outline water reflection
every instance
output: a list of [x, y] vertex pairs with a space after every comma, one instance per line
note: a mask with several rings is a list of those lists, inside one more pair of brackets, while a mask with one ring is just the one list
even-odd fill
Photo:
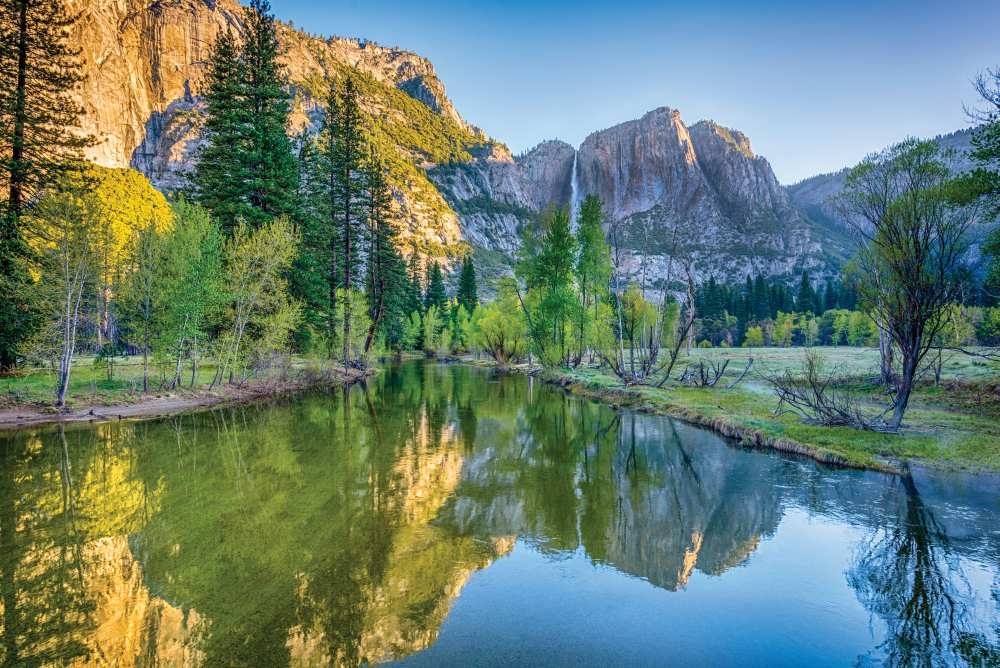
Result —
[[408, 364], [379, 375], [370, 385], [257, 408], [237, 408], [149, 423], [131, 423], [3, 436], [0, 476], [0, 601], [3, 607], [3, 665], [127, 664], [134, 665], [357, 665], [401, 658], [432, 645], [469, 577], [522, 544], [556, 561], [577, 555], [670, 592], [690, 587], [694, 573], [717, 577], [742, 566], [752, 570], [755, 551], [777, 533], [789, 507], [860, 531], [843, 583], [884, 628], [859, 655], [858, 662], [894, 665], [996, 665], [998, 655], [997, 601], [984, 596], [984, 579], [997, 592], [997, 497], [878, 475], [824, 470], [810, 463], [736, 449], [705, 432], [657, 417], [613, 410], [514, 378], [500, 378], [469, 368]]

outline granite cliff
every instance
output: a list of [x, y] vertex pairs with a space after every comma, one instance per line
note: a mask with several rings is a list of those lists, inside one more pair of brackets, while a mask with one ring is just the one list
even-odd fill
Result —
[[[698, 275], [740, 276], [750, 271], [782, 276], [805, 266], [819, 273], [834, 269], [844, 253], [843, 239], [799, 212], [763, 157], [755, 155], [745, 134], [705, 121], [687, 127], [676, 110], [661, 107], [640, 118], [590, 135], [577, 150], [562, 141], [546, 141], [519, 157], [464, 120], [449, 99], [430, 61], [413, 53], [356, 39], [320, 38], [283, 23], [278, 30], [293, 98], [290, 133], [315, 130], [322, 116], [317, 100], [325, 94], [325, 80], [354, 70], [360, 83], [363, 105], [375, 119], [375, 139], [393, 153], [388, 158], [403, 249], [450, 260], [473, 247], [486, 275], [500, 273], [518, 246], [521, 230], [551, 205], [566, 206], [593, 192], [606, 201], [609, 226], [619, 230], [626, 274], [663, 278], [666, 256], [676, 247], [692, 258]], [[70, 0], [70, 10], [81, 15], [72, 37], [81, 50], [84, 77], [79, 96], [85, 112], [81, 127], [96, 140], [86, 157], [105, 166], [132, 166], [146, 174], [162, 190], [180, 189], [198, 151], [204, 111], [199, 95], [212, 42], [221, 31], [242, 32], [243, 8], [234, 0]]]

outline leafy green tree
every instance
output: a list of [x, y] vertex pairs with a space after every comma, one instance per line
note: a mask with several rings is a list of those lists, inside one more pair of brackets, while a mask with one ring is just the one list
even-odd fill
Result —
[[492, 356], [500, 368], [504, 369], [526, 356], [529, 342], [527, 323], [520, 305], [512, 279], [508, 278], [500, 281], [497, 296], [493, 301], [482, 305], [475, 313], [475, 334], [478, 346]]
[[285, 350], [288, 338], [300, 321], [300, 305], [288, 297], [286, 275], [296, 252], [297, 239], [291, 224], [283, 217], [254, 230], [245, 224], [239, 225], [225, 245], [225, 291], [229, 314], [225, 331], [219, 341], [220, 352], [218, 370], [214, 384], [238, 374], [243, 379], [248, 377], [257, 362], [263, 362], [269, 354]]
[[464, 259], [460, 270], [458, 288], [456, 297], [459, 304], [464, 307], [467, 313], [473, 313], [479, 303], [476, 273], [472, 255], [470, 254]]
[[158, 302], [157, 331], [153, 345], [159, 359], [171, 367], [172, 373], [168, 386], [175, 387], [181, 382], [181, 362], [186, 358], [190, 363], [190, 387], [196, 385], [199, 364], [208, 349], [209, 337], [222, 312], [226, 297], [223, 272], [223, 236], [220, 228], [204, 208], [183, 199], [173, 204], [174, 223], [172, 228], [164, 237], [160, 245], [162, 256], [158, 263], [154, 288], [155, 298]]
[[421, 350], [423, 345], [423, 326], [421, 313], [418, 311], [412, 311], [404, 323], [402, 339], [402, 348], [412, 350]]
[[55, 183], [89, 140], [75, 131], [82, 110], [72, 95], [81, 78], [78, 53], [68, 42], [69, 31], [77, 18], [68, 12], [64, 1], [8, 0], [0, 4], [0, 197], [4, 197], [0, 211], [0, 306], [0, 372], [10, 371], [16, 366], [19, 349], [40, 322], [40, 312], [29, 302], [32, 292], [31, 265], [34, 258], [27, 241], [25, 210], [40, 190]]
[[131, 253], [134, 267], [124, 283], [121, 297], [122, 309], [126, 325], [133, 329], [138, 338], [143, 360], [143, 392], [149, 392], [149, 360], [162, 304], [158, 290], [158, 276], [162, 268], [160, 263], [163, 258], [162, 246], [164, 234], [151, 226], [138, 231], [133, 240]]
[[758, 324], [747, 328], [746, 334], [742, 345], [745, 347], [760, 347], [764, 345], [764, 338], [762, 329]]
[[435, 261], [431, 263], [428, 273], [427, 282], [427, 288], [424, 303], [425, 308], [428, 309], [433, 306], [437, 308], [439, 314], [447, 305], [447, 296], [444, 281], [443, 272], [439, 263]]
[[526, 306], [529, 311], [526, 315], [533, 342], [539, 355], [545, 364], [562, 364], [567, 362], [567, 328], [577, 321], [575, 310], [579, 304], [573, 291], [574, 269], [577, 245], [570, 228], [569, 214], [567, 209], [550, 209], [542, 218], [540, 231], [529, 231], [525, 237], [516, 271], [526, 284], [528, 291]]
[[946, 322], [947, 307], [959, 298], [958, 271], [967, 248], [967, 233], [975, 212], [955, 208], [952, 184], [947, 166], [940, 160], [940, 148], [932, 142], [909, 140], [868, 158], [852, 170], [848, 177], [843, 201], [853, 226], [861, 239], [859, 263], [865, 282], [863, 286], [877, 322], [890, 338], [900, 356], [900, 372], [892, 407], [892, 415], [885, 426], [892, 431], [900, 428], [921, 363]]
[[108, 346], [113, 352], [117, 347], [116, 316], [114, 312], [117, 291], [128, 277], [131, 268], [137, 235], [150, 228], [159, 233], [166, 231], [172, 223], [172, 213], [164, 196], [156, 190], [145, 176], [132, 169], [114, 169], [90, 165], [83, 169], [83, 178], [97, 216], [101, 221], [94, 241], [99, 260], [95, 323], [98, 346]]
[[578, 339], [579, 343], [578, 358], [582, 359], [585, 352], [591, 345], [590, 337], [587, 336], [587, 321], [597, 322], [600, 304], [607, 299], [610, 280], [612, 272], [610, 250], [602, 226], [604, 218], [602, 201], [595, 195], [588, 195], [581, 204], [578, 216], [577, 237], [579, 248], [575, 270], [575, 277], [580, 296], [581, 305], [578, 321]]
[[464, 352], [468, 351], [472, 343], [471, 339], [472, 335], [472, 317], [462, 304], [455, 302], [452, 309], [450, 326], [451, 330], [451, 347], [453, 352]]
[[445, 355], [451, 352], [451, 330], [445, 321], [446, 313], [443, 309], [439, 310], [438, 305], [430, 304], [423, 316], [423, 343], [425, 352], [428, 356]]
[[33, 213], [35, 230], [41, 241], [40, 245], [43, 249], [41, 266], [45, 279], [38, 284], [39, 300], [45, 307], [48, 323], [41, 342], [41, 350], [57, 360], [57, 379], [55, 391], [55, 404], [64, 407], [77, 345], [85, 294], [96, 284], [98, 273], [98, 251], [96, 241], [102, 220], [96, 215], [96, 203], [80, 173], [66, 175], [37, 205]]

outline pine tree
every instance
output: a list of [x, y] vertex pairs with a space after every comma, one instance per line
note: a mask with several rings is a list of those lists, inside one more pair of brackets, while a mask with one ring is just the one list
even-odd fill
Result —
[[438, 262], [433, 262], [428, 272], [427, 287], [424, 304], [426, 310], [433, 306], [437, 308], [438, 312], [441, 312], [447, 304], [447, 298], [443, 274], [441, 267]]
[[586, 322], [588, 311], [592, 312], [592, 317], [596, 318], [600, 302], [607, 295], [612, 271], [610, 251], [602, 226], [604, 216], [602, 200], [595, 195], [588, 195], [581, 204], [578, 219], [577, 238], [579, 245], [579, 252], [575, 269], [577, 285], [580, 292], [581, 306], [578, 322], [577, 331], [579, 342], [578, 356], [582, 359], [583, 354], [588, 345], [586, 334], [587, 330]]
[[208, 209], [226, 232], [231, 234], [240, 219], [248, 219], [249, 207], [245, 197], [246, 169], [243, 158], [248, 149], [249, 138], [247, 130], [249, 123], [244, 77], [239, 46], [231, 29], [218, 36], [210, 52], [206, 88], [204, 96], [207, 109], [204, 127], [205, 145], [199, 154], [193, 177], [194, 194], [198, 202]]
[[38, 190], [56, 181], [90, 141], [76, 132], [81, 109], [71, 95], [81, 78], [77, 51], [68, 45], [68, 34], [77, 17], [68, 14], [62, 0], [6, 0], [0, 7], [0, 183], [5, 199], [0, 215], [0, 335], [0, 371], [11, 371], [16, 365], [18, 348], [40, 322], [29, 297], [32, 283], [29, 271], [32, 258], [25, 236], [23, 212]]
[[418, 315], [422, 314], [424, 308], [423, 299], [423, 286], [424, 278], [423, 271], [419, 256], [415, 250], [411, 254], [408, 267], [409, 288], [407, 292], [407, 310], [408, 314], [418, 313]]
[[218, 36], [211, 50], [205, 95], [207, 110], [205, 126], [206, 145], [199, 156], [194, 175], [194, 188], [198, 201], [209, 209], [227, 232], [231, 232], [241, 218], [254, 229], [277, 217], [295, 214], [298, 171], [294, 154], [286, 131], [289, 109], [285, 75], [277, 61], [279, 53], [275, 21], [267, 0], [253, 0], [244, 10], [245, 38], [241, 45], [231, 29]]
[[376, 334], [381, 331], [391, 343], [401, 341], [402, 329], [402, 320], [406, 315], [405, 306], [408, 283], [405, 265], [396, 247], [396, 232], [390, 222], [391, 191], [386, 180], [387, 168], [375, 155], [366, 167], [365, 175], [368, 193], [367, 212], [369, 246], [366, 261], [367, 272], [366, 289], [370, 323], [364, 346], [365, 355], [369, 352], [375, 339]]
[[[318, 146], [317, 138], [301, 137], [298, 143], [300, 147], [298, 159], [299, 175], [298, 202], [298, 217], [300, 236], [300, 251], [296, 257], [291, 276], [291, 288], [293, 295], [305, 305], [304, 314], [305, 328], [297, 333], [300, 346], [305, 345], [312, 333], [325, 330], [332, 317], [332, 309], [330, 285], [331, 266], [335, 266], [336, 252], [338, 244], [330, 217], [329, 174], [328, 164]], [[334, 269], [334, 275], [339, 277], [339, 272]]]
[[463, 306], [468, 314], [472, 314], [479, 303], [478, 296], [477, 281], [473, 258], [470, 254], [464, 260], [460, 272], [458, 289], [456, 297], [459, 305]]
[[248, 130], [250, 140], [243, 158], [246, 164], [248, 212], [247, 219], [251, 225], [258, 226], [276, 217], [295, 214], [295, 195], [297, 187], [297, 171], [293, 152], [286, 130], [289, 112], [289, 99], [285, 74], [277, 60], [280, 53], [275, 21], [268, 0], [252, 0], [244, 12], [245, 40], [242, 53], [245, 80], [246, 106], [250, 113]]
[[803, 269], [795, 304], [798, 311], [804, 313], [816, 311], [816, 294], [811, 284], [808, 271]]
[[823, 312], [839, 308], [838, 307], [839, 300], [835, 284], [832, 279], [828, 279], [826, 283], [825, 292], [823, 300]]
[[[349, 75], [340, 87], [331, 84], [326, 113], [324, 146], [330, 166], [330, 207], [331, 219], [340, 245], [339, 252], [340, 287], [343, 291], [342, 345], [344, 364], [350, 363], [350, 334], [353, 305], [351, 295], [362, 277], [353, 270], [358, 265], [365, 231], [365, 178], [363, 169], [366, 149], [356, 84]], [[330, 285], [332, 291], [336, 289], [337, 282], [332, 275]], [[336, 264], [331, 264], [331, 274], [337, 269]], [[331, 302], [335, 301], [335, 293], [331, 293]]]
[[764, 278], [762, 275], [758, 274], [754, 281], [753, 300], [753, 310], [754, 318], [759, 322], [767, 319], [773, 317], [773, 310], [771, 304], [771, 296]]

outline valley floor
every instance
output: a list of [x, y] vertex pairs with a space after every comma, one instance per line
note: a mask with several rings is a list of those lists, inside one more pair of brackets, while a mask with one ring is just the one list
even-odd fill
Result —
[[[955, 353], [944, 360], [941, 384], [925, 381], [913, 395], [902, 433], [893, 435], [809, 424], [794, 414], [775, 415], [777, 400], [763, 377], [787, 368], [799, 368], [804, 348], [770, 348], [762, 349], [699, 350], [678, 362], [674, 376], [703, 356], [732, 359], [724, 379], [714, 388], [689, 387], [672, 381], [663, 387], [625, 386], [608, 371], [596, 368], [547, 369], [540, 376], [577, 394], [636, 409], [670, 415], [738, 439], [747, 444], [803, 454], [832, 464], [897, 471], [906, 463], [972, 470], [1000, 471], [1000, 367]], [[873, 410], [884, 398], [870, 379], [877, 367], [878, 353], [874, 349], [838, 348], [818, 348], [828, 368], [843, 376]], [[756, 362], [748, 377], [733, 389], [724, 388], [741, 374], [751, 354]]]

